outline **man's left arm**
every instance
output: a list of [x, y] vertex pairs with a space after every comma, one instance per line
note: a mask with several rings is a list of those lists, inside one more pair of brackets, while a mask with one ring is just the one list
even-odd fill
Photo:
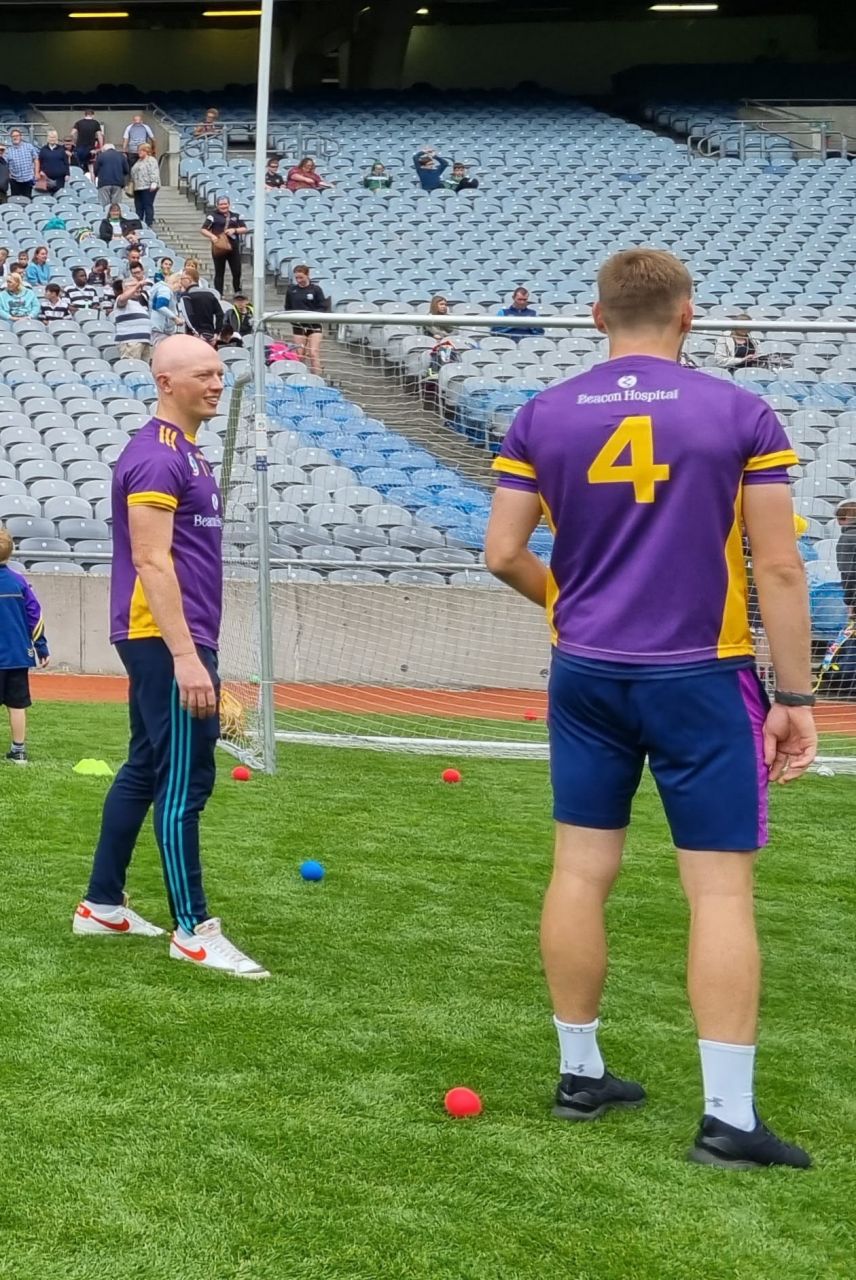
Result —
[[547, 567], [528, 547], [528, 542], [542, 515], [539, 494], [531, 489], [499, 485], [495, 492], [485, 540], [485, 559], [488, 570], [512, 588], [542, 608], [546, 607]]

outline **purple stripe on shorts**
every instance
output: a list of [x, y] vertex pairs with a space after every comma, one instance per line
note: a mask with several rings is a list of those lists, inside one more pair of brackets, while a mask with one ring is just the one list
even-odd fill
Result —
[[759, 848], [765, 845], [768, 839], [768, 805], [769, 775], [764, 759], [763, 728], [767, 714], [766, 698], [756, 672], [752, 669], [742, 669], [737, 672], [741, 695], [750, 721], [756, 758], [758, 785], [758, 821], [757, 844]]

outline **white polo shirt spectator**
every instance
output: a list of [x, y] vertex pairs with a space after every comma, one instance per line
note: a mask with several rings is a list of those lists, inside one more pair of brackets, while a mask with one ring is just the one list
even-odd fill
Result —
[[51, 322], [70, 318], [71, 311], [69, 302], [62, 294], [60, 287], [56, 285], [48, 285], [41, 303], [41, 319], [50, 327]]
[[152, 323], [149, 298], [143, 268], [138, 265], [132, 268], [132, 278], [122, 285], [118, 281], [114, 286], [116, 292], [116, 303], [113, 315], [116, 340], [122, 358], [148, 360], [151, 354], [152, 340]]
[[21, 196], [31, 200], [35, 181], [39, 175], [38, 150], [29, 140], [24, 138], [19, 129], [12, 129], [9, 136], [10, 140], [6, 148], [6, 159], [9, 170], [11, 196]]
[[141, 144], [154, 142], [154, 134], [149, 125], [144, 122], [141, 115], [135, 114], [123, 134], [123, 150], [127, 153], [131, 167], [135, 163], [138, 157], [138, 151]]

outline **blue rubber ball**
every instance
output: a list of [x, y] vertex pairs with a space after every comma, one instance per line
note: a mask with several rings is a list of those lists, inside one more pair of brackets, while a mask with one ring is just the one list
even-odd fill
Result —
[[305, 880], [310, 881], [320, 881], [325, 876], [325, 870], [322, 864], [316, 860], [309, 859], [303, 862], [299, 868], [301, 877]]

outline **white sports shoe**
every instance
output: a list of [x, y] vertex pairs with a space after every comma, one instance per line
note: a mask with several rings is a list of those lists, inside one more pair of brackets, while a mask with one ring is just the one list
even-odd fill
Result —
[[166, 931], [148, 921], [128, 906], [127, 895], [122, 906], [100, 905], [84, 900], [78, 905], [73, 918], [73, 934], [81, 936], [107, 936], [113, 934], [133, 934], [151, 937], [161, 936]]
[[235, 946], [223, 935], [219, 918], [211, 918], [196, 926], [192, 935], [179, 928], [171, 935], [170, 958], [189, 961], [198, 966], [220, 970], [240, 978], [261, 979], [270, 977], [270, 973]]

